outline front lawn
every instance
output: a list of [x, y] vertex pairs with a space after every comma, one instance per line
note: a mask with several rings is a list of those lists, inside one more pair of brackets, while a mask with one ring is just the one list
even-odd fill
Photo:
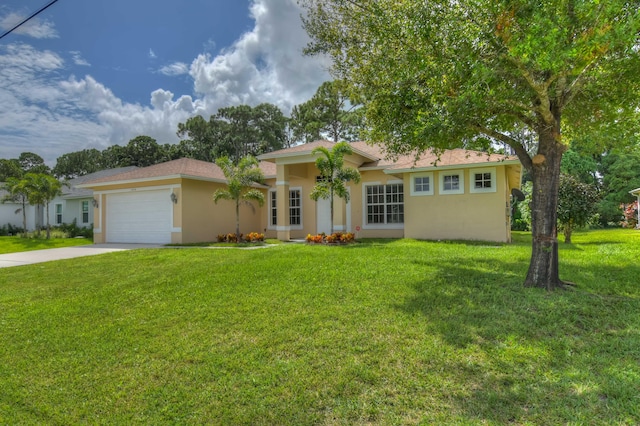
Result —
[[573, 246], [561, 245], [561, 277], [579, 284], [577, 290], [552, 293], [522, 287], [530, 254], [528, 234], [516, 234], [517, 244], [505, 245], [451, 242], [373, 241], [344, 246], [284, 244], [262, 250], [144, 249], [0, 270], [0, 424], [416, 424], [637, 424], [640, 419], [640, 266], [640, 232], [628, 230], [575, 233]]
[[2, 236], [0, 239], [0, 254], [38, 250], [65, 247], [93, 244], [92, 239], [82, 238], [52, 238], [48, 240], [43, 237], [39, 238], [33, 237], [27, 238], [23, 238], [19, 236]]

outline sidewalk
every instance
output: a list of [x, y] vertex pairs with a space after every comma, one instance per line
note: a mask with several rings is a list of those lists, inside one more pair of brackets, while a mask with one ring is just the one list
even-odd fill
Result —
[[162, 247], [161, 245], [143, 244], [95, 244], [93, 245], [79, 246], [49, 249], [5, 254], [0, 254], [0, 268], [16, 266], [39, 263], [57, 260], [66, 259], [89, 256], [112, 252], [142, 248], [153, 248]]

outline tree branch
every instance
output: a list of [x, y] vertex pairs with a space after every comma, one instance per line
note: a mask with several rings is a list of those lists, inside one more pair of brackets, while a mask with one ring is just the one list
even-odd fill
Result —
[[480, 125], [474, 125], [473, 128], [487, 136], [505, 143], [512, 148], [513, 148], [524, 167], [529, 171], [533, 166], [532, 159], [522, 144], [513, 138], [500, 132], [498, 132]]

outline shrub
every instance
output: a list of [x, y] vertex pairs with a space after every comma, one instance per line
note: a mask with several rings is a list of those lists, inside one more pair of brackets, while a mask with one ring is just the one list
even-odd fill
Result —
[[338, 232], [330, 235], [320, 234], [314, 235], [308, 234], [304, 240], [308, 243], [312, 243], [317, 244], [321, 243], [332, 244], [340, 243], [344, 244], [349, 243], [355, 241], [355, 234], [351, 233], [346, 233]]
[[21, 234], [24, 232], [23, 228], [10, 224], [12, 223], [7, 223], [7, 224], [0, 227], [0, 236], [12, 236]]
[[263, 233], [254, 232], [250, 232], [245, 238], [247, 242], [259, 242], [264, 241], [265, 236], [264, 235]]

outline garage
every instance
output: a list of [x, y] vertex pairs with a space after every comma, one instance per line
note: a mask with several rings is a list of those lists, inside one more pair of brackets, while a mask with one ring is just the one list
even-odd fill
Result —
[[171, 243], [171, 237], [173, 209], [173, 204], [170, 197], [171, 191], [167, 189], [160, 190], [142, 190], [108, 194], [106, 200], [106, 242], [113, 243], [143, 243], [166, 244]]

